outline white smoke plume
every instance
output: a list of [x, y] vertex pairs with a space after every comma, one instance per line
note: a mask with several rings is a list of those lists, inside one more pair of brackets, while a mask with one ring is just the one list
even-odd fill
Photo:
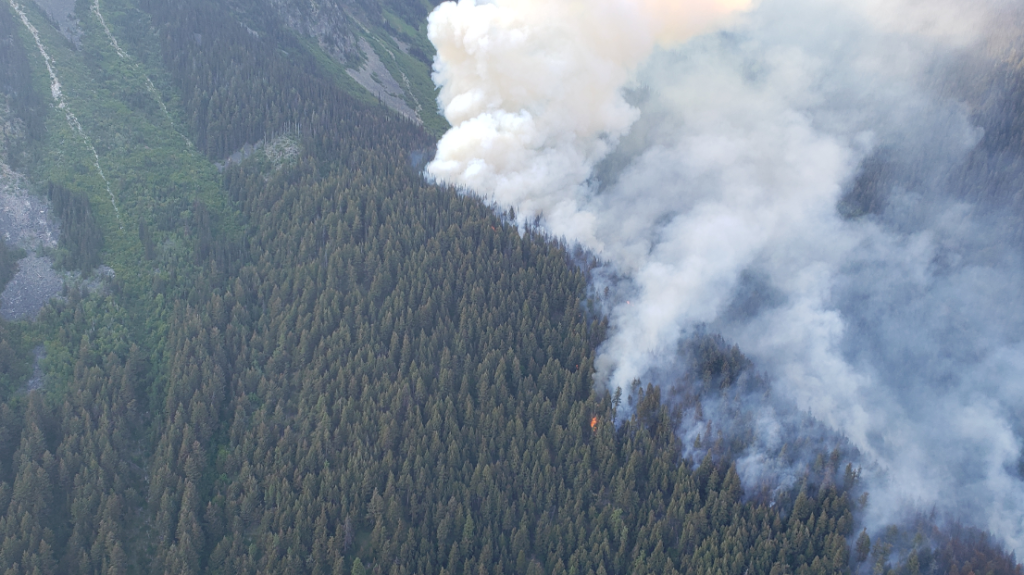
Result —
[[435, 81], [441, 88], [442, 111], [454, 128], [440, 140], [438, 155], [428, 168], [435, 177], [461, 183], [504, 204], [517, 206], [525, 214], [544, 214], [556, 233], [579, 239], [594, 249], [601, 244], [594, 234], [592, 217], [581, 203], [585, 190], [580, 188], [594, 166], [638, 117], [638, 111], [627, 104], [620, 91], [660, 40], [671, 41], [705, 31], [735, 8], [709, 0], [693, 3], [692, 19], [673, 0], [521, 0], [479, 4], [471, 0], [442, 3], [429, 17], [428, 32], [437, 49]]
[[[771, 375], [775, 393], [847, 437], [865, 458], [872, 491], [867, 521], [882, 525], [908, 509], [934, 509], [993, 532], [1018, 553], [1024, 551], [1024, 486], [1020, 473], [1024, 431], [1024, 273], [1017, 211], [991, 208], [1022, 189], [1024, 162], [988, 145], [976, 118], [999, 92], [965, 65], [1001, 66], [1019, 45], [1019, 14], [1013, 3], [903, 0], [764, 0], [756, 5], [720, 2], [464, 0], [442, 4], [430, 17], [428, 31], [438, 51], [434, 70], [443, 111], [452, 125], [427, 169], [433, 177], [459, 184], [595, 252], [607, 265], [603, 277], [626, 277], [609, 292], [610, 337], [599, 351], [598, 376], [614, 388], [662, 373], [683, 339], [701, 324], [735, 342]], [[767, 420], [760, 429], [780, 429]]]

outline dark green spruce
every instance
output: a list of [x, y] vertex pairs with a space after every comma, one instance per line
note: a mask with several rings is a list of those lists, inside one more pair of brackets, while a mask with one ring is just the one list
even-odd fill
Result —
[[[185, 204], [173, 217], [130, 223], [121, 238], [138, 234], [140, 267], [153, 281], [72, 286], [32, 324], [0, 325], [0, 368], [8, 379], [0, 404], [0, 574], [395, 574], [641, 575], [645, 574], [798, 575], [848, 573], [870, 557], [851, 556], [856, 505], [831, 481], [801, 483], [785, 506], [747, 497], [729, 458], [684, 461], [674, 412], [655, 387], [636, 387], [629, 418], [593, 380], [593, 360], [606, 323], [584, 317], [585, 277], [562, 245], [530, 230], [523, 234], [476, 198], [424, 182], [410, 158], [429, 152], [434, 139], [422, 128], [345, 90], [264, 2], [139, 0], [138, 7], [123, 1], [111, 22], [145, 23], [124, 33], [128, 48], [150, 41], [160, 70], [192, 142], [213, 163], [249, 144], [286, 140], [293, 152], [274, 158], [262, 152], [223, 168], [222, 192], [243, 229], [231, 230], [201, 202]], [[103, 234], [79, 192], [54, 185], [49, 194], [68, 234], [61, 245], [65, 268], [92, 269], [108, 251]], [[954, 564], [958, 574], [1021, 573], [1019, 566], [966, 535], [949, 544], [973, 562], [926, 558], [893, 574], [937, 573]], [[0, 5], [0, 65], [32, 57], [5, 2]], [[31, 372], [24, 345], [44, 340], [46, 385], [32, 392], [18, 386]], [[733, 373], [749, 366], [738, 350], [701, 355], [700, 371]], [[18, 91], [13, 109], [32, 127], [46, 106]], [[178, 259], [159, 256], [179, 244], [155, 239], [175, 226], [187, 243]], [[26, 71], [0, 66], [0, 80], [17, 84]], [[424, 14], [420, 5], [391, 13]]]

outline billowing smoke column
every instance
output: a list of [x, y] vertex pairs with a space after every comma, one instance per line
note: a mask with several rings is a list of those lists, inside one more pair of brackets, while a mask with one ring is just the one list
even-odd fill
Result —
[[515, 206], [526, 214], [543, 214], [554, 232], [584, 241], [588, 247], [599, 248], [593, 215], [586, 209], [584, 184], [595, 164], [607, 155], [612, 144], [629, 129], [640, 114], [623, 99], [620, 89], [634, 77], [637, 67], [649, 57], [659, 38], [667, 42], [705, 31], [734, 9], [727, 4], [708, 0], [693, 3], [691, 16], [672, 0], [523, 0], [499, 3], [463, 2], [441, 4], [429, 18], [429, 35], [437, 48], [436, 81], [440, 86], [443, 111], [454, 128], [442, 138], [437, 157], [428, 169], [435, 177], [460, 183], [502, 203]]
[[[1017, 8], [996, 1], [766, 0], [757, 5], [711, 1], [571, 0], [442, 3], [430, 17], [429, 34], [439, 52], [434, 67], [443, 110], [452, 125], [427, 169], [433, 177], [461, 185], [595, 252], [606, 264], [594, 289], [607, 294], [612, 333], [598, 353], [599, 378], [621, 389], [637, 378], [657, 378], [675, 358], [680, 342], [701, 324], [735, 342], [770, 374], [774, 393], [846, 436], [863, 456], [871, 489], [870, 524], [889, 522], [905, 509], [937, 510], [995, 533], [1016, 551], [1024, 551], [1024, 483], [1021, 479], [1024, 424], [1024, 265], [1020, 229], [1024, 165], [1021, 135], [998, 139], [984, 120], [997, 120], [1010, 89], [991, 80], [1023, 73], [1010, 59], [1020, 43]], [[780, 429], [769, 420], [758, 429]]]

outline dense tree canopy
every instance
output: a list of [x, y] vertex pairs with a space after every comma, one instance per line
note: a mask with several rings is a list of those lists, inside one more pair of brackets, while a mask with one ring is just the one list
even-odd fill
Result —
[[[200, 202], [190, 206], [191, 261], [155, 273], [148, 293], [75, 287], [44, 311], [37, 330], [47, 335], [46, 389], [5, 395], [0, 408], [0, 567], [2, 573], [292, 573], [597, 574], [690, 573], [796, 575], [846, 572], [868, 560], [872, 549], [851, 556], [855, 507], [844, 483], [804, 481], [785, 502], [747, 497], [727, 454], [688, 462], [676, 433], [678, 416], [658, 388], [636, 385], [624, 406], [594, 385], [594, 349], [603, 337], [605, 321], [584, 315], [585, 279], [564, 246], [531, 230], [521, 231], [476, 199], [423, 181], [409, 159], [432, 145], [430, 135], [381, 106], [361, 102], [322, 75], [317, 63], [280, 23], [249, 6], [244, 23], [229, 1], [143, 1], [194, 143], [214, 162], [251, 143], [285, 141], [294, 154], [259, 153], [223, 168], [223, 190], [243, 221], [243, 243], [231, 245]], [[71, 191], [55, 186], [50, 195], [66, 226], [68, 256], [82, 268], [92, 267], [103, 241], [87, 206]], [[702, 346], [694, 373], [732, 377], [751, 366], [737, 349]], [[919, 561], [910, 574], [965, 564], [956, 554]], [[16, 340], [0, 327], [0, 370], [26, 369], [4, 346]], [[1021, 573], [1015, 563], [971, 560], [977, 573]], [[124, 303], [144, 297], [160, 312], [140, 319]], [[142, 221], [137, 228], [148, 262], [154, 259], [153, 231]], [[975, 540], [960, 538], [949, 547], [988, 555]], [[829, 477], [841, 475], [831, 458]]]

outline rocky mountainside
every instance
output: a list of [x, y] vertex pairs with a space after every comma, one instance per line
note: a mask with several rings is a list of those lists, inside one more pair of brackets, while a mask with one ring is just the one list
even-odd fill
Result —
[[271, 0], [270, 4], [289, 28], [315, 41], [321, 50], [345, 68], [346, 73], [374, 96], [390, 107], [413, 121], [427, 124], [428, 128], [435, 131], [444, 124], [439, 116], [429, 75], [434, 50], [425, 39], [425, 17], [433, 6], [430, 1], [412, 2], [361, 0]]

